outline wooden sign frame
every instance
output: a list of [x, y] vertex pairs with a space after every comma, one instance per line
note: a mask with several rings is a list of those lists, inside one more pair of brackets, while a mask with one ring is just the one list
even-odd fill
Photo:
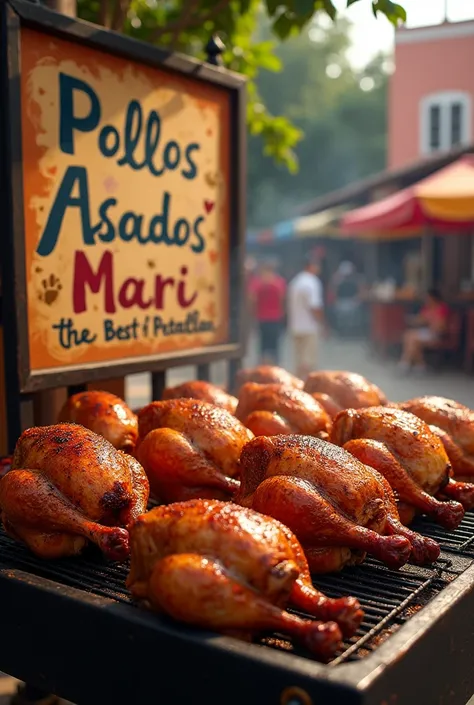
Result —
[[[203, 365], [221, 359], [238, 359], [242, 353], [242, 316], [243, 256], [245, 233], [246, 114], [245, 79], [237, 74], [132, 39], [91, 24], [72, 19], [25, 0], [9, 0], [0, 4], [1, 21], [0, 60], [2, 108], [0, 118], [0, 211], [2, 215], [1, 256], [6, 369], [9, 414], [15, 414], [15, 397], [49, 388], [71, 386], [141, 372], [156, 372], [179, 365]], [[150, 67], [190, 78], [194, 81], [218, 87], [230, 96], [230, 175], [229, 200], [230, 212], [228, 293], [230, 324], [228, 343], [132, 359], [119, 360], [34, 372], [30, 369], [27, 311], [22, 156], [20, 66], [20, 36], [23, 26], [57, 38], [76, 43]], [[11, 394], [15, 387], [17, 394]]]

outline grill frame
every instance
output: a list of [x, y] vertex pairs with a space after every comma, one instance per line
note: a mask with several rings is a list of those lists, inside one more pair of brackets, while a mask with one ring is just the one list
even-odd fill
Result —
[[211, 705], [223, 702], [224, 693], [226, 705], [259, 704], [264, 703], [290, 705], [285, 699], [285, 689], [297, 687], [303, 690], [313, 705], [330, 701], [343, 705], [436, 705], [465, 705], [474, 690], [471, 650], [474, 642], [474, 565], [471, 565], [375, 650], [362, 660], [331, 667], [300, 656], [210, 633], [190, 629], [116, 600], [94, 595], [12, 567], [0, 566], [0, 623], [5, 636], [0, 654], [0, 670], [50, 692], [55, 692], [80, 705], [129, 705], [133, 703], [170, 702], [174, 705], [196, 701], [197, 695]]

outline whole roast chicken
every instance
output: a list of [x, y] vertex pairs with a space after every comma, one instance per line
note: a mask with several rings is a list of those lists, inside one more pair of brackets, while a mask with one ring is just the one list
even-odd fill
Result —
[[192, 380], [176, 386], [165, 389], [163, 395], [163, 400], [182, 398], [190, 398], [214, 404], [214, 405], [225, 409], [231, 413], [234, 413], [238, 403], [237, 398], [229, 394], [219, 387], [211, 383], [200, 380]]
[[[340, 645], [341, 631], [348, 636], [356, 631], [363, 615], [357, 600], [351, 597], [331, 599], [316, 590], [312, 585], [302, 549], [294, 535], [279, 522], [246, 508], [214, 500], [191, 500], [157, 508], [138, 518], [131, 530], [131, 567], [127, 582], [133, 596], [156, 610], [186, 623], [223, 632], [247, 632], [278, 631], [293, 636], [321, 658], [330, 657]], [[283, 610], [287, 604], [311, 614], [323, 621], [304, 620]]]
[[139, 442], [137, 457], [147, 473], [153, 495], [165, 503], [196, 498], [230, 499], [239, 487], [239, 457], [244, 444], [253, 438], [253, 434], [229, 412], [211, 404], [192, 399], [175, 399], [150, 403], [139, 412]]
[[237, 375], [237, 388], [239, 388], [248, 382], [254, 382], [260, 384], [278, 384], [302, 389], [304, 385], [303, 381], [282, 368], [277, 366], [267, 365], [263, 365], [252, 368], [248, 368], [240, 370]]
[[344, 565], [361, 563], [368, 552], [391, 567], [398, 568], [411, 558], [418, 563], [431, 562], [437, 558], [440, 550], [437, 543], [411, 531], [400, 523], [393, 491], [383, 476], [360, 462], [344, 450], [317, 438], [294, 435], [256, 438], [245, 446], [241, 456], [241, 489], [235, 500], [241, 504], [274, 517], [288, 526], [302, 544], [311, 572], [329, 572], [341, 569]]
[[331, 427], [331, 419], [321, 404], [315, 400], [312, 396], [297, 388], [278, 384], [260, 384], [249, 382], [240, 389], [238, 406], [234, 414], [256, 435], [272, 435], [294, 433], [327, 437]]
[[82, 392], [69, 397], [62, 409], [59, 416], [59, 422], [69, 422], [79, 424], [106, 438], [117, 450], [133, 453], [138, 437], [138, 423], [136, 415], [131, 411], [124, 401], [112, 393], [96, 390]]
[[346, 371], [322, 371], [310, 373], [303, 388], [320, 402], [333, 419], [343, 409], [385, 405], [387, 400], [383, 392], [375, 385], [359, 374]]
[[51, 426], [30, 428], [20, 436], [15, 449], [11, 470], [0, 480], [0, 503], [2, 522], [9, 535], [23, 542], [38, 556], [47, 559], [79, 554], [88, 541], [96, 544], [110, 560], [124, 560], [129, 554], [129, 536], [126, 527], [146, 510], [149, 492], [148, 480], [139, 463], [131, 456], [117, 450], [104, 438], [81, 426], [70, 424], [60, 424]]
[[[364, 463], [378, 470], [388, 481], [398, 496], [400, 515], [404, 523], [409, 523], [417, 512], [428, 514], [448, 529], [457, 528], [464, 515], [463, 503], [469, 504], [473, 501], [472, 486], [454, 482], [450, 477], [451, 466], [443, 445], [440, 440], [421, 419], [405, 411], [388, 407], [372, 407], [358, 410], [351, 409], [343, 411], [336, 417], [331, 434], [331, 441], [343, 447]], [[441, 501], [436, 496], [441, 492], [460, 501]]]
[[395, 406], [401, 409], [416, 415], [430, 426], [431, 430], [441, 439], [452, 466], [454, 478], [474, 482], [474, 411], [450, 399], [434, 396], [425, 396], [403, 402]]

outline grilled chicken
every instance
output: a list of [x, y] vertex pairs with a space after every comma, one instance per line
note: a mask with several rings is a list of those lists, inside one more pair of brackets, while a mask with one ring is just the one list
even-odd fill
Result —
[[458, 501], [441, 501], [435, 496], [442, 491], [444, 495], [453, 494], [458, 496], [456, 484], [450, 478], [450, 463], [442, 443], [424, 422], [408, 412], [388, 407], [373, 407], [365, 409], [343, 411], [336, 417], [331, 435], [331, 441], [343, 447], [364, 463], [376, 469], [385, 476], [400, 500], [399, 511], [403, 521], [408, 524], [417, 512], [427, 513], [447, 528], [456, 528], [465, 514], [462, 506]]
[[364, 465], [342, 449], [317, 438], [289, 435], [256, 438], [245, 446], [241, 456], [241, 489], [235, 500], [241, 504], [274, 517], [288, 526], [302, 544], [312, 573], [338, 570], [347, 564], [361, 563], [368, 552], [396, 569], [407, 562], [411, 555], [416, 563], [433, 562], [439, 555], [439, 544], [409, 530], [400, 523], [393, 491], [382, 475]]
[[310, 395], [299, 389], [279, 384], [260, 384], [249, 382], [242, 387], [239, 394], [239, 402], [235, 414], [255, 435], [272, 435], [294, 433], [327, 437], [331, 427], [331, 419], [323, 407]]
[[113, 394], [103, 391], [86, 391], [71, 396], [66, 402], [59, 415], [59, 422], [69, 422], [79, 424], [106, 438], [117, 449], [126, 452], [133, 452], [138, 436], [138, 423], [136, 415], [131, 411], [123, 400]]
[[304, 382], [281, 367], [268, 365], [262, 365], [254, 368], [248, 368], [239, 371], [237, 375], [237, 388], [239, 388], [248, 382], [254, 382], [260, 384], [278, 384], [303, 389]]
[[214, 404], [216, 406], [225, 409], [231, 413], [234, 413], [237, 406], [237, 398], [229, 394], [219, 387], [206, 381], [195, 380], [183, 383], [177, 386], [165, 389], [163, 396], [163, 400], [183, 398], [190, 398]]
[[[126, 583], [134, 597], [143, 601], [154, 609], [186, 623], [223, 632], [242, 630], [249, 632], [276, 631], [288, 634], [300, 640], [317, 655], [324, 658], [332, 655], [339, 645], [342, 632], [349, 636], [355, 632], [363, 616], [358, 603], [354, 598], [329, 599], [312, 586], [303, 550], [294, 535], [279, 522], [246, 508], [214, 500], [192, 500], [156, 508], [138, 519], [131, 530], [131, 570]], [[301, 619], [283, 610], [288, 603], [322, 620], [315, 622]]]
[[461, 480], [474, 481], [474, 411], [452, 400], [441, 397], [431, 396], [426, 396], [406, 401], [395, 406], [416, 415], [430, 426], [431, 430], [438, 435], [444, 446], [452, 466], [454, 477]]
[[2, 520], [6, 531], [13, 537], [27, 544], [36, 555], [43, 558], [57, 558], [79, 553], [89, 541], [97, 544], [107, 558], [114, 560], [125, 560], [129, 551], [128, 524], [146, 510], [149, 491], [148, 481], [143, 470], [134, 458], [117, 450], [105, 439], [82, 426], [69, 424], [59, 424], [51, 426], [30, 428], [23, 433], [17, 443], [11, 470], [0, 481], [0, 504]]
[[385, 405], [388, 401], [382, 391], [375, 385], [359, 374], [345, 371], [322, 371], [310, 373], [305, 383], [304, 390], [312, 395], [321, 403], [332, 418], [336, 416], [338, 412], [344, 409]]
[[137, 455], [148, 476], [153, 494], [163, 502], [171, 502], [197, 498], [229, 499], [239, 487], [239, 457], [244, 444], [253, 438], [253, 434], [228, 411], [210, 404], [192, 399], [177, 399], [151, 403], [139, 413], [139, 431], [140, 439]]

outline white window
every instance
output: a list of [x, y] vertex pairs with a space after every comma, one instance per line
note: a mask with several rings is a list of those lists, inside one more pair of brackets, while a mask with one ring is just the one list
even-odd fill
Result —
[[460, 92], [442, 92], [424, 97], [421, 101], [420, 128], [421, 154], [427, 154], [439, 151], [446, 151], [456, 146], [465, 145], [471, 143], [471, 98], [468, 93]]

